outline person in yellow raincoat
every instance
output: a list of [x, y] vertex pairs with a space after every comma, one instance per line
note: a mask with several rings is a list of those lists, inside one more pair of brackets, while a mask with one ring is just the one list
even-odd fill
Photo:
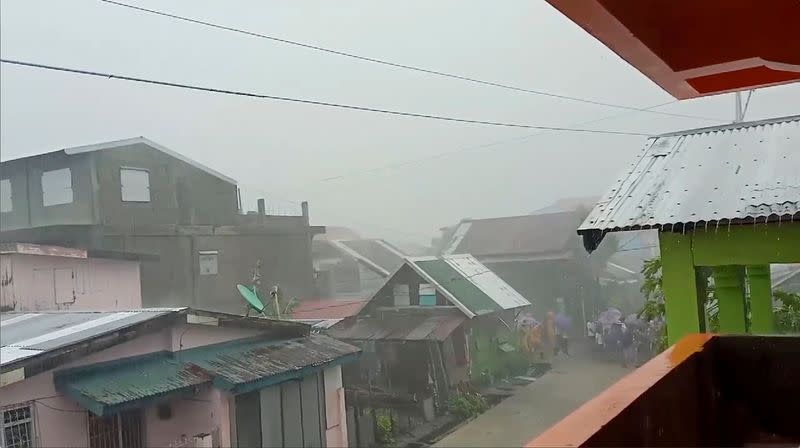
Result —
[[544, 327], [541, 331], [542, 349], [549, 354], [554, 353], [557, 342], [556, 337], [555, 315], [552, 311], [547, 313], [545, 321], [540, 325]]

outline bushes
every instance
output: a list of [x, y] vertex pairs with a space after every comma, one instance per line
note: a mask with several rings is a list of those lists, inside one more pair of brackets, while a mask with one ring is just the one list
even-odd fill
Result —
[[773, 292], [774, 299], [777, 299], [774, 307], [776, 330], [785, 334], [793, 334], [800, 333], [800, 295], [777, 290]]
[[455, 415], [465, 419], [477, 416], [484, 412], [488, 409], [488, 404], [484, 397], [480, 393], [468, 391], [461, 391], [450, 398], [448, 405], [449, 411]]
[[385, 414], [380, 414], [376, 416], [377, 436], [379, 442], [381, 446], [388, 447], [394, 446], [395, 442], [394, 436], [395, 430], [395, 422], [391, 415]]

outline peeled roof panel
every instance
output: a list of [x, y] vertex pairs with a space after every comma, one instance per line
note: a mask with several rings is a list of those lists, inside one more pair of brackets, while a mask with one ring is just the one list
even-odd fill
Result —
[[471, 256], [461, 256], [444, 257], [448, 264], [463, 274], [464, 278], [471, 282], [503, 309], [510, 309], [518, 307], [530, 305], [529, 301], [484, 265]]
[[448, 254], [469, 254], [479, 257], [494, 255], [521, 255], [562, 253], [570, 249], [575, 241], [574, 227], [582, 217], [575, 211], [483, 219], [470, 220], [468, 226], [462, 223], [449, 244], [453, 248], [448, 250]]
[[501, 309], [497, 303], [455, 268], [444, 259], [432, 259], [430, 260], [417, 261], [416, 265], [435, 281], [437, 285], [451, 295], [474, 315], [480, 315], [495, 312]]
[[630, 165], [608, 193], [604, 195], [578, 230], [581, 233], [595, 230], [612, 231], [669, 226], [735, 220], [746, 222], [763, 221], [771, 216], [773, 220], [797, 217], [800, 212], [800, 115], [777, 119], [708, 128], [664, 135], [650, 139], [639, 157]]
[[403, 254], [397, 249], [382, 240], [377, 240], [364, 239], [360, 240], [344, 240], [339, 242], [351, 249], [361, 256], [375, 264], [391, 274], [403, 263]]

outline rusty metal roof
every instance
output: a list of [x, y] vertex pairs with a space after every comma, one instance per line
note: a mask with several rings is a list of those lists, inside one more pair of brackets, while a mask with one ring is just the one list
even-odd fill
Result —
[[161, 351], [137, 357], [107, 362], [56, 372], [54, 378], [57, 388], [97, 415], [110, 415], [121, 409], [140, 406], [142, 401], [157, 397], [167, 397], [171, 394], [187, 390], [211, 382], [213, 378], [207, 372], [182, 362], [171, 352]]
[[706, 225], [750, 224], [757, 222], [800, 219], [800, 115], [794, 116], [671, 133], [649, 139], [641, 153], [596, 206], [577, 231], [584, 236], [584, 243], [588, 249], [595, 249], [605, 232], [645, 229], [679, 230]]
[[312, 334], [307, 338], [286, 340], [278, 342], [259, 340], [253, 340], [228, 345], [203, 347], [193, 350], [180, 358], [214, 375], [214, 386], [240, 393], [259, 388], [300, 376], [304, 376], [303, 372], [310, 368], [325, 365], [345, 356], [358, 354], [359, 349], [344, 342], [319, 334]]
[[359, 352], [358, 348], [323, 335], [315, 335], [304, 338], [282, 340], [248, 339], [202, 347], [176, 352], [163, 351], [137, 357], [90, 365], [56, 372], [55, 381], [58, 388], [97, 415], [109, 415], [124, 409], [140, 407], [147, 403], [160, 401], [175, 393], [182, 392], [206, 384], [235, 393], [242, 393], [308, 375], [333, 363], [341, 363], [349, 360]]
[[368, 303], [367, 299], [308, 299], [300, 302], [292, 311], [292, 319], [339, 319], [353, 316], [359, 313], [364, 306]]
[[351, 340], [383, 340], [410, 341], [433, 340], [441, 341], [445, 339], [459, 326], [467, 320], [466, 315], [457, 311], [440, 311], [433, 314], [423, 314], [410, 312], [406, 314], [388, 313], [382, 316], [380, 314], [366, 317], [361, 317], [353, 322], [343, 321], [329, 329], [327, 334], [338, 339]]

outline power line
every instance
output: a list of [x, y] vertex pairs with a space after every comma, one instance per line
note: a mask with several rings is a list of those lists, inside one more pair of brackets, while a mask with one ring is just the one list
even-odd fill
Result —
[[178, 15], [128, 4], [112, 0], [98, 0], [104, 3], [182, 21], [268, 40], [368, 62], [425, 73], [438, 76], [520, 92], [595, 105], [676, 117], [698, 119], [713, 121], [728, 121], [715, 118], [655, 111], [649, 109], [592, 100], [583, 98], [518, 87], [440, 71], [387, 61], [323, 47], [268, 35]]
[[[315, 180], [296, 187], [291, 187], [285, 190], [292, 191], [301, 191], [306, 190], [311, 185], [319, 183], [324, 183], [341, 180], [345, 178], [371, 174], [382, 171], [400, 168], [413, 165], [419, 163], [451, 156], [465, 152], [489, 148], [491, 147], [505, 145], [510, 143], [521, 142], [545, 133], [541, 131], [514, 138], [502, 140], [459, 148], [454, 150], [423, 157], [395, 162], [375, 167], [355, 170], [350, 171], [339, 175], [331, 176]], [[574, 124], [569, 126], [582, 126], [592, 124], [625, 116], [636, 113], [638, 111], [630, 111], [620, 113]], [[645, 108], [649, 110], [675, 103], [678, 100], [673, 100], [658, 104]]]
[[314, 100], [263, 94], [225, 89], [205, 87], [195, 85], [156, 80], [116, 74], [42, 64], [16, 60], [0, 59], [0, 62], [10, 64], [47, 70], [63, 72], [149, 84], [222, 94], [305, 104], [354, 110], [400, 116], [429, 119], [443, 121], [503, 127], [535, 129], [557, 131], [639, 136], [649, 137], [650, 134], [621, 131], [600, 130], [560, 127], [522, 124], [480, 120], [392, 110]]

